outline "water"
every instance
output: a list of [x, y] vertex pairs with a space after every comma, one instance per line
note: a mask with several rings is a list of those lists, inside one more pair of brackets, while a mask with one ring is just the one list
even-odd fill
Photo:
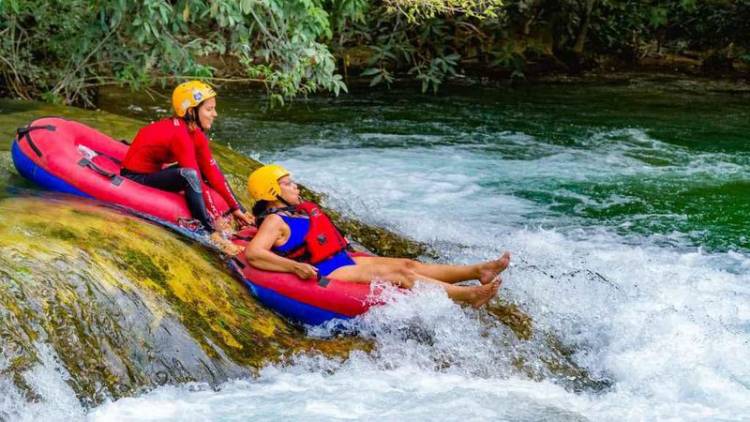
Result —
[[[437, 97], [398, 92], [313, 100], [267, 114], [258, 113], [258, 100], [222, 97], [222, 118], [215, 135], [242, 152], [287, 166], [298, 180], [328, 195], [327, 203], [364, 221], [386, 226], [434, 246], [444, 261], [467, 262], [492, 258], [509, 249], [514, 261], [500, 293], [533, 316], [535, 331], [551, 333], [574, 352], [573, 359], [595, 376], [612, 381], [611, 388], [600, 391], [576, 391], [557, 378], [528, 376], [518, 369], [518, 359], [533, 357], [542, 345], [538, 339], [522, 343], [486, 314], [457, 307], [439, 292], [422, 287], [409, 297], [395, 296], [391, 305], [372, 311], [354, 324], [377, 344], [374, 353], [357, 353], [344, 361], [300, 355], [292, 365], [267, 367], [257, 379], [232, 381], [216, 392], [200, 385], [161, 388], [147, 395], [106, 404], [88, 414], [92, 420], [351, 420], [732, 420], [750, 420], [750, 239], [746, 236], [750, 211], [750, 143], [746, 142], [750, 119], [747, 96], [689, 91], [647, 82], [628, 86], [554, 86], [492, 90], [469, 88], [449, 90]], [[310, 335], [330, 334], [316, 329]]]

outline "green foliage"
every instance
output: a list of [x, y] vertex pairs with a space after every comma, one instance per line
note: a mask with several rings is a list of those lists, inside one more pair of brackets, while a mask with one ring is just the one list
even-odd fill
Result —
[[341, 90], [346, 91], [346, 87], [341, 76], [336, 74], [336, 64], [335, 59], [325, 44], [318, 41], [332, 38], [332, 32], [329, 24], [327, 12], [315, 2], [310, 0], [243, 0], [241, 4], [243, 9], [253, 20], [262, 36], [253, 42], [247, 38], [239, 48], [238, 57], [245, 67], [249, 77], [262, 80], [270, 91], [272, 103], [283, 104], [284, 100], [297, 95], [306, 95], [317, 91], [322, 88], [338, 95]]
[[274, 98], [282, 100], [324, 89], [336, 93], [346, 89], [341, 77], [336, 74], [335, 59], [323, 42], [332, 36], [328, 14], [317, 0], [177, 0], [173, 1], [155, 0], [0, 0], [0, 85], [12, 94], [24, 98], [40, 97], [58, 102], [92, 104], [94, 88], [106, 84], [124, 84], [138, 89], [157, 82], [174, 84], [172, 79], [201, 78], [210, 79], [217, 73], [204, 59], [213, 55], [232, 56], [244, 66], [248, 79], [265, 83]]
[[600, 56], [614, 56], [637, 63], [644, 55], [665, 53], [695, 55], [695, 50], [701, 52], [704, 66], [714, 57], [725, 66], [727, 61], [745, 62], [750, 52], [750, 0], [507, 0], [503, 2], [435, 0], [383, 0], [367, 14], [364, 22], [343, 28], [346, 34], [334, 39], [334, 51], [346, 51], [347, 47], [366, 45], [371, 53], [361, 75], [372, 78], [371, 85], [390, 84], [398, 77], [406, 76], [420, 81], [423, 91], [436, 90], [446, 79], [473, 70], [485, 75], [493, 71], [511, 78], [522, 77], [530, 69], [574, 70], [590, 65]]
[[503, 2], [502, 0], [385, 0], [386, 8], [388, 12], [398, 12], [406, 16], [410, 23], [415, 23], [426, 19], [430, 19], [440, 16], [459, 14], [478, 19], [489, 18], [496, 18], [500, 12]]
[[367, 45], [370, 53], [366, 64], [359, 76], [371, 77], [370, 87], [383, 84], [388, 86], [395, 81], [397, 74], [412, 78], [420, 83], [422, 92], [436, 92], [447, 78], [461, 76], [462, 60], [477, 60], [471, 55], [486, 46], [491, 35], [505, 19], [500, 10], [500, 1], [386, 1], [377, 8], [371, 8], [364, 21], [344, 28], [344, 35], [334, 40], [333, 51], [345, 51], [349, 46]]
[[730, 46], [746, 51], [750, 46], [750, 1], [744, 0], [735, 1], [721, 0], [704, 1], [690, 0], [670, 1], [664, 0], [630, 1], [602, 0], [593, 13], [591, 44], [593, 49], [600, 53], [610, 53], [617, 51], [633, 56], [645, 55], [654, 43], [660, 51], [678, 52], [692, 49], [701, 50], [724, 49]]
[[421, 82], [422, 92], [426, 92], [431, 86], [434, 94], [436, 93], [440, 84], [450, 75], [456, 75], [457, 62], [461, 55], [453, 53], [446, 56], [436, 57], [432, 59], [429, 63], [420, 63], [416, 65], [409, 70], [409, 74], [415, 74], [417, 80]]
[[[140, 89], [157, 84], [169, 86], [187, 78], [255, 82], [266, 86], [272, 104], [283, 104], [292, 97], [325, 91], [337, 94], [348, 89], [339, 71], [369, 78], [371, 86], [389, 86], [401, 77], [419, 83], [423, 91], [437, 91], [446, 79], [472, 72], [516, 78], [536, 69], [577, 70], [591, 64], [600, 56], [615, 56], [635, 62], [650, 54], [702, 51], [721, 68], [729, 61], [745, 63], [750, 52], [750, 0], [280, 0], [0, 0], [0, 93], [58, 103], [93, 105], [97, 86], [120, 84]], [[229, 59], [229, 70], [212, 67], [217, 58]]]
[[369, 10], [370, 2], [367, 0], [327, 0], [322, 3], [328, 12], [331, 18], [331, 26], [333, 30], [340, 34], [345, 29], [348, 24], [355, 23], [361, 23], [365, 21], [365, 13]]

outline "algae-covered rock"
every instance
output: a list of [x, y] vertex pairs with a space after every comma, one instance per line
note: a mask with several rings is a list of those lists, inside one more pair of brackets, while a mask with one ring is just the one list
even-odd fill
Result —
[[225, 271], [222, 264], [204, 248], [187, 243], [164, 229], [122, 214], [88, 204], [39, 198], [14, 198], [0, 201], [0, 324], [1, 358], [10, 363], [0, 374], [9, 378], [32, 399], [37, 395], [24, 380], [23, 373], [41, 361], [37, 355], [40, 344], [50, 345], [72, 388], [85, 405], [95, 404], [107, 397], [115, 398], [158, 385], [190, 381], [201, 381], [216, 385], [230, 378], [252, 375], [255, 369], [300, 352], [317, 351], [330, 355], [345, 355], [354, 347], [367, 347], [366, 343], [355, 338], [324, 340], [311, 339], [254, 301], [244, 286]]

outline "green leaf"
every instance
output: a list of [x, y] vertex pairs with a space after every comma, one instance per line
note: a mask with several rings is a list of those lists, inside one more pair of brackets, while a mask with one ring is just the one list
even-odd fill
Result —
[[371, 76], [379, 73], [382, 71], [378, 68], [376, 68], [372, 67], [365, 70], [359, 75], [362, 76]]
[[650, 23], [652, 27], [660, 27], [666, 24], [667, 22], [668, 9], [661, 7], [653, 7], [650, 14], [649, 19]]
[[369, 86], [372, 87], [379, 84], [382, 81], [383, 77], [382, 73], [374, 77], [370, 82]]

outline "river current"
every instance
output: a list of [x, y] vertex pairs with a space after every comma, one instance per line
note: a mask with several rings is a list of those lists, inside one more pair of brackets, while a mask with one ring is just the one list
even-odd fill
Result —
[[[533, 316], [535, 328], [552, 333], [573, 351], [574, 362], [611, 385], [602, 391], [578, 391], [555, 379], [528, 379], [514, 370], [515, 348], [531, 347], [508, 342], [502, 326], [488, 323], [482, 311], [461, 309], [439, 292], [420, 286], [411, 296], [395, 296], [389, 305], [373, 310], [353, 323], [361, 334], [375, 340], [375, 353], [357, 352], [345, 360], [300, 355], [292, 365], [266, 367], [256, 379], [231, 381], [216, 391], [202, 385], [166, 386], [141, 396], [108, 403], [85, 413], [60, 383], [50, 386], [61, 397], [56, 409], [31, 409], [29, 415], [104, 420], [555, 420], [746, 420], [750, 418], [750, 161], [748, 97], [651, 83], [620, 86], [551, 85], [532, 88], [451, 88], [434, 97], [403, 91], [300, 101], [289, 108], [265, 113], [257, 111], [262, 101], [233, 97], [220, 102], [221, 120], [214, 136], [240, 152], [288, 167], [298, 181], [326, 195], [326, 204], [358, 219], [389, 228], [430, 245], [443, 262], [469, 262], [497, 257], [506, 249], [514, 255], [500, 294]], [[155, 110], [131, 106], [132, 113], [147, 115]], [[331, 335], [324, 328], [308, 332], [315, 337]], [[428, 335], [404, 335], [403, 327]]]

